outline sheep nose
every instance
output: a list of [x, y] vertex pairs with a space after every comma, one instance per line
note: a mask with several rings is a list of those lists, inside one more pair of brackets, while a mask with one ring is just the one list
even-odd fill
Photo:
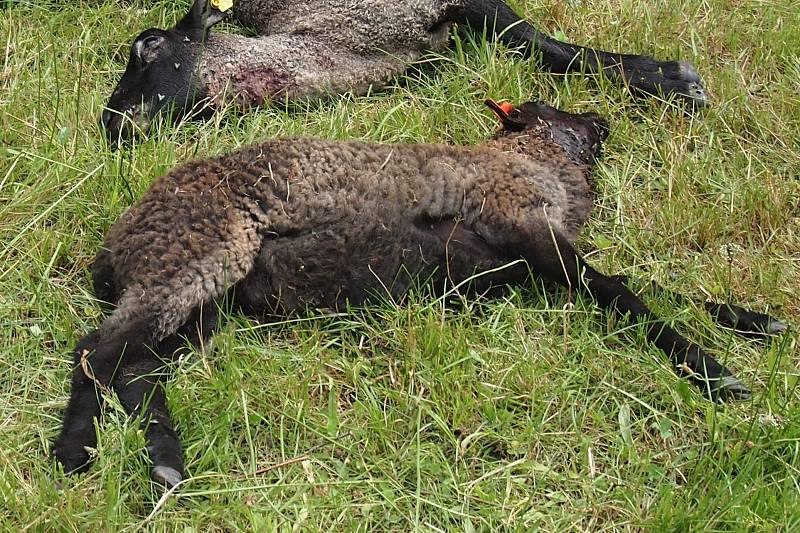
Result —
[[108, 109], [104, 109], [101, 115], [101, 123], [104, 130], [108, 130], [110, 121], [112, 116]]
[[594, 127], [598, 133], [601, 141], [605, 140], [609, 136], [610, 128], [607, 120], [599, 115], [593, 118], [591, 122]]
[[130, 135], [130, 129], [124, 116], [118, 112], [106, 109], [101, 113], [101, 122], [105, 135], [109, 142], [111, 147], [115, 148], [127, 141]]

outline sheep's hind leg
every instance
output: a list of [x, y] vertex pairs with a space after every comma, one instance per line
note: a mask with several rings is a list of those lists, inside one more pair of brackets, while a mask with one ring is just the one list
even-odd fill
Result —
[[[775, 335], [781, 333], [787, 329], [788, 325], [781, 320], [766, 314], [756, 312], [732, 303], [721, 303], [705, 300], [697, 300], [678, 292], [666, 289], [656, 282], [651, 280], [647, 284], [650, 291], [654, 294], [665, 294], [681, 303], [695, 302], [703, 306], [715, 322], [725, 327], [731, 328], [737, 333], [749, 336], [756, 336]], [[624, 275], [611, 276], [625, 285], [632, 281], [638, 284], [640, 280], [633, 280], [629, 277]]]
[[83, 472], [91, 465], [90, 450], [95, 448], [97, 440], [94, 425], [94, 421], [100, 414], [103, 402], [102, 396], [94, 387], [85, 373], [82, 363], [82, 358], [87, 350], [95, 344], [99, 333], [95, 330], [83, 338], [76, 347], [73, 360], [74, 364], [71, 383], [71, 394], [65, 413], [61, 431], [53, 446], [52, 453], [67, 474]]
[[[154, 352], [167, 353], [169, 358], [182, 343], [181, 333], [191, 337], [198, 330], [196, 314], [190, 313], [189, 321], [185, 327], [157, 344], [153, 342], [153, 334], [147, 318], [131, 322], [121, 329], [108, 331], [108, 322], [82, 339], [75, 349], [70, 398], [65, 412], [61, 431], [53, 446], [52, 453], [56, 461], [61, 464], [65, 473], [72, 474], [86, 471], [91, 463], [91, 451], [98, 445], [94, 422], [101, 416], [102, 396], [114, 388], [127, 411], [138, 415], [138, 405], [146, 405], [146, 396], [152, 392], [156, 398], [152, 409], [159, 409], [159, 380], [120, 380], [133, 374], [140, 375], [159, 370], [162, 366]], [[178, 440], [167, 431], [153, 428], [153, 435], [167, 443], [156, 449], [152, 455], [167, 458], [162, 461], [174, 466], [174, 445], [169, 443], [170, 439]], [[204, 335], [209, 335], [216, 318], [210, 319], [204, 312], [199, 321], [206, 328], [201, 328]], [[216, 307], [212, 305], [204, 308], [216, 312]], [[181, 447], [177, 444], [178, 454]], [[153, 361], [159, 362], [154, 367]], [[160, 420], [156, 415], [153, 420]]]
[[185, 325], [176, 333], [159, 342], [157, 353], [152, 353], [150, 357], [122, 367], [113, 383], [114, 389], [126, 411], [132, 416], [141, 417], [142, 428], [145, 434], [147, 450], [152, 463], [151, 478], [156, 482], [169, 488], [175, 487], [184, 477], [184, 463], [182, 449], [179, 438], [174, 429], [166, 402], [164, 382], [169, 376], [168, 364], [177, 357], [184, 353], [187, 341], [196, 347], [202, 347], [216, 328], [218, 313], [214, 302], [195, 310]]
[[667, 354], [678, 372], [685, 375], [703, 391], [711, 400], [732, 400], [747, 399], [750, 395], [749, 389], [732, 375], [730, 371], [701, 349], [657, 318], [643, 302], [620, 282], [595, 270], [580, 257], [568, 240], [555, 230], [550, 230], [546, 218], [527, 235], [522, 236], [519, 228], [510, 229], [488, 229], [487, 240], [498, 244], [510, 258], [523, 257], [534, 272], [567, 287], [588, 292], [600, 305], [616, 312], [620, 316], [629, 315], [631, 320], [645, 324], [647, 338]]
[[214, 300], [212, 302], [205, 304], [194, 310], [185, 324], [174, 334], [167, 337], [158, 344], [158, 353], [167, 359], [175, 359], [187, 353], [187, 344], [205, 352], [210, 342], [211, 336], [217, 328], [219, 321], [218, 301]]
[[479, 30], [485, 27], [492, 28], [499, 39], [509, 46], [523, 46], [526, 53], [539, 56], [544, 66], [556, 73], [577, 72], [606, 72], [615, 79], [625, 82], [636, 93], [650, 95], [675, 95], [695, 106], [702, 107], [709, 102], [699, 75], [692, 65], [683, 61], [659, 61], [647, 56], [615, 53], [592, 49], [558, 41], [539, 31], [518, 15], [502, 0], [467, 0], [463, 5], [448, 14], [453, 21], [466, 24]]
[[114, 388], [125, 410], [130, 414], [142, 418], [142, 425], [145, 435], [147, 451], [153, 464], [151, 474], [152, 480], [171, 488], [183, 479], [183, 455], [179, 439], [173, 427], [167, 406], [162, 382], [167, 378], [169, 371], [167, 367], [157, 354], [153, 353], [150, 358], [141, 360], [121, 368], [114, 382]]
[[101, 413], [103, 392], [108, 394], [113, 377], [125, 359], [127, 364], [140, 358], [143, 345], [136, 335], [124, 334], [113, 335], [109, 340], [102, 340], [102, 330], [97, 330], [82, 338], [74, 352], [74, 364], [72, 376], [70, 397], [65, 412], [61, 431], [53, 445], [52, 454], [67, 474], [84, 472], [91, 464], [91, 450], [96, 447], [97, 439], [94, 425]]
[[[139, 269], [128, 275], [139, 280], [139, 284], [128, 284], [114, 312], [103, 321], [97, 332], [80, 341], [76, 352], [71, 394], [65, 415], [62, 430], [54, 445], [53, 454], [67, 472], [79, 472], [88, 468], [89, 458], [87, 448], [97, 444], [93, 424], [100, 414], [99, 392], [110, 388], [119, 368], [147, 369], [163, 340], [178, 332], [192, 317], [192, 313], [205, 302], [213, 301], [248, 274], [261, 241], [252, 221], [237, 211], [226, 213], [224, 226], [207, 224], [208, 233], [199, 232], [184, 219], [185, 231], [151, 231], [151, 241], [137, 250], [142, 258], [130, 258]], [[211, 195], [205, 200], [206, 212], [195, 210], [189, 219], [196, 220], [217, 215], [228, 206]], [[155, 272], [144, 267], [148, 264], [147, 255], [163, 255], [164, 265], [177, 268]], [[135, 400], [129, 380], [121, 384], [122, 396], [131, 395], [125, 402], [131, 411], [140, 403]], [[160, 206], [165, 212], [173, 206], [162, 196]], [[154, 384], [138, 388], [140, 394], [154, 389]], [[156, 226], [164, 221], [156, 220]]]

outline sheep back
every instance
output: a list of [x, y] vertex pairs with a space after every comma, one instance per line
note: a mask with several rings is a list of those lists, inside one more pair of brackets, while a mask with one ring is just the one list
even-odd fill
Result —
[[[582, 168], [563, 157], [543, 162], [489, 148], [466, 148], [438, 145], [381, 145], [308, 139], [270, 140], [219, 158], [196, 161], [176, 168], [163, 177], [110, 230], [102, 256], [105, 271], [113, 272], [110, 283], [125, 302], [111, 318], [121, 323], [159, 306], [157, 336], [171, 334], [197, 305], [222, 295], [231, 285], [248, 277], [252, 270], [280, 259], [284, 266], [275, 270], [272, 289], [295, 286], [310, 278], [292, 276], [303, 264], [341, 274], [346, 267], [333, 268], [332, 264], [352, 256], [371, 265], [380, 256], [400, 259], [354, 273], [362, 278], [350, 280], [359, 294], [346, 295], [359, 302], [369, 285], [363, 278], [377, 274], [390, 280], [401, 264], [409, 266], [412, 276], [433, 274], [427, 264], [441, 264], [441, 242], [446, 230], [425, 227], [457, 219], [470, 234], [459, 240], [473, 242], [455, 249], [465, 260], [452, 264], [465, 272], [491, 257], [491, 239], [483, 230], [487, 221], [509, 233], [546, 218], [546, 222], [573, 240], [588, 211], [588, 186]], [[307, 291], [294, 297], [298, 305], [318, 302], [329, 308], [341, 304], [340, 296], [331, 296], [330, 278], [319, 277]], [[328, 298], [317, 298], [313, 292], [327, 283]], [[403, 251], [414, 242], [421, 243], [410, 256]], [[300, 250], [293, 256], [287, 254], [285, 244]], [[396, 292], [403, 292], [410, 281], [400, 281]], [[329, 229], [326, 239], [318, 237]]]

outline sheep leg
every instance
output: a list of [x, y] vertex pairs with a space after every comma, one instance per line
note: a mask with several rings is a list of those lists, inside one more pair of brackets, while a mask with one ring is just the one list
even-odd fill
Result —
[[158, 355], [152, 353], [152, 357], [123, 366], [114, 381], [114, 387], [120, 401], [125, 409], [130, 415], [141, 418], [141, 424], [145, 434], [147, 451], [153, 464], [151, 474], [152, 480], [171, 488], [183, 479], [184, 466], [182, 450], [179, 439], [173, 427], [166, 402], [163, 383], [170, 373]]
[[61, 432], [54, 444], [52, 452], [54, 456], [63, 467], [65, 473], [76, 473], [85, 471], [90, 465], [90, 450], [95, 448], [97, 440], [94, 425], [94, 419], [99, 417], [103, 402], [102, 397], [88, 381], [80, 360], [89, 347], [95, 345], [99, 332], [95, 330], [83, 338], [78, 344], [74, 352], [74, 365], [71, 383], [71, 396], [64, 415], [64, 421]]
[[216, 303], [212, 302], [195, 310], [185, 325], [177, 332], [159, 343], [157, 353], [152, 353], [150, 357], [122, 367], [113, 383], [113, 387], [127, 413], [134, 417], [141, 417], [141, 425], [145, 435], [147, 450], [152, 463], [151, 478], [170, 489], [184, 478], [184, 465], [182, 449], [179, 438], [174, 429], [166, 402], [163, 382], [169, 377], [168, 363], [186, 352], [187, 341], [196, 347], [202, 347], [208, 340], [216, 327], [218, 318]]
[[464, 4], [450, 13], [451, 20], [480, 30], [488, 26], [504, 44], [516, 47], [523, 46], [527, 55], [539, 55], [544, 66], [555, 73], [579, 72], [598, 72], [603, 71], [626, 84], [636, 93], [647, 95], [676, 95], [693, 105], [702, 106], [709, 102], [697, 70], [690, 64], [683, 61], [658, 61], [648, 56], [612, 53], [558, 41], [539, 31], [519, 16], [503, 0], [468, 0]]
[[217, 329], [219, 321], [218, 303], [215, 299], [210, 302], [200, 306], [194, 310], [183, 327], [174, 334], [167, 337], [159, 343], [157, 352], [167, 359], [174, 360], [187, 354], [187, 345], [191, 345], [200, 350], [205, 351], [213, 333]]
[[[564, 286], [587, 292], [603, 307], [612, 310], [620, 316], [629, 315], [631, 320], [645, 324], [647, 338], [668, 355], [678, 372], [686, 376], [701, 389], [711, 400], [746, 399], [751, 395], [749, 389], [732, 375], [730, 371], [706, 353], [656, 317], [646, 305], [620, 282], [595, 270], [580, 257], [568, 240], [555, 229], [551, 230], [546, 221], [542, 221], [541, 229], [530, 234], [528, 239], [521, 240], [516, 237], [512, 240], [506, 239], [503, 247], [511, 257], [524, 257], [534, 272]], [[518, 231], [493, 232], [491, 242], [503, 242], [497, 235], [519, 235]]]
[[[185, 337], [198, 346], [210, 336], [217, 322], [216, 306], [211, 304], [194, 311], [184, 327], [157, 344], [152, 341], [153, 336], [147, 327], [129, 327], [108, 336], [103, 343], [103, 326], [82, 339], [76, 347], [70, 397], [65, 413], [61, 432], [54, 444], [52, 453], [67, 474], [85, 472], [91, 464], [91, 452], [98, 442], [94, 425], [101, 414], [103, 393], [115, 391], [127, 412], [136, 416], [143, 415], [143, 424], [148, 442], [154, 442], [155, 446], [148, 446], [154, 465], [169, 467], [181, 474], [182, 460], [179, 443], [170, 423], [160, 382], [163, 373], [163, 363], [156, 353], [164, 354], [170, 360], [183, 345]], [[153, 478], [168, 484], [175, 477], [170, 472], [154, 468]]]
[[[138, 258], [132, 252], [127, 277], [136, 281], [126, 286], [113, 313], [105, 319], [96, 332], [83, 339], [76, 349], [71, 393], [60, 435], [55, 441], [52, 453], [68, 473], [85, 471], [90, 464], [89, 449], [97, 445], [94, 422], [100, 415], [99, 393], [109, 391], [119, 368], [147, 369], [163, 340], [175, 335], [189, 321], [200, 306], [222, 296], [232, 286], [245, 277], [251, 268], [261, 242], [252, 219], [232, 208], [223, 195], [210, 193], [203, 197], [203, 203], [187, 205], [180, 195], [165, 194], [155, 203], [160, 209], [150, 210], [157, 187], [127, 214], [126, 225], [116, 225], [109, 234], [108, 241], [124, 248], [126, 242], [135, 241]], [[226, 213], [223, 225], [206, 224], [206, 233], [198, 230], [201, 221], [219, 214]], [[142, 228], [149, 228], [148, 239], [138, 239]], [[137, 387], [140, 391], [155, 390], [155, 385]], [[130, 393], [125, 388], [130, 386], [127, 381], [122, 384], [123, 396]], [[181, 212], [184, 218], [174, 219], [175, 212]], [[175, 339], [171, 339], [160, 348], [166, 349]], [[136, 400], [126, 399], [129, 409]]]
[[[683, 304], [691, 302], [702, 305], [711, 316], [714, 321], [723, 326], [730, 328], [743, 335], [754, 336], [774, 335], [785, 331], [788, 327], [786, 323], [776, 318], [766, 314], [755, 312], [735, 304], [727, 303], [721, 303], [705, 300], [697, 300], [678, 292], [666, 289], [655, 281], [651, 280], [646, 284], [653, 294], [665, 294]], [[626, 284], [631, 281], [629, 277], [624, 275], [611, 276], [621, 283]]]
[[83, 338], [75, 348], [70, 398], [65, 413], [61, 431], [53, 446], [52, 453], [54, 457], [63, 467], [65, 474], [85, 472], [91, 464], [91, 454], [97, 443], [97, 438], [94, 425], [101, 413], [102, 405], [102, 394], [110, 391], [111, 382], [123, 359], [134, 361], [141, 358], [141, 352], [148, 349], [132, 335], [115, 335], [110, 340], [102, 341], [102, 330], [96, 330]]
[[114, 306], [118, 301], [121, 293], [115, 283], [114, 276], [113, 257], [109, 250], [105, 249], [101, 249], [96, 256], [92, 266], [92, 271], [93, 291], [95, 296], [104, 308], [108, 309]]

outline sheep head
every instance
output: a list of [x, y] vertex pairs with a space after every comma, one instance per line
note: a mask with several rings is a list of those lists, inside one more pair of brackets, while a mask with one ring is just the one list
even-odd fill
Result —
[[[542, 102], [527, 102], [515, 107], [508, 103], [499, 104], [491, 100], [485, 100], [486, 105], [493, 110], [501, 122], [502, 128], [494, 137], [496, 142], [501, 145], [512, 143], [517, 145], [533, 136], [544, 139], [559, 146], [570, 160], [581, 165], [593, 165], [600, 154], [602, 142], [608, 135], [608, 122], [596, 113], [573, 114], [559, 110]], [[531, 149], [538, 150], [537, 145], [531, 145]]]
[[208, 5], [206, 0], [196, 0], [190, 10], [173, 28], [166, 30], [152, 28], [144, 31], [133, 42], [128, 63], [124, 73], [112, 94], [102, 114], [101, 121], [108, 139], [114, 144], [130, 139], [135, 133], [145, 133], [149, 128], [151, 122], [159, 113], [170, 112], [174, 118], [183, 116], [204, 97], [196, 82], [196, 63], [209, 29], [225, 17], [224, 13]]

